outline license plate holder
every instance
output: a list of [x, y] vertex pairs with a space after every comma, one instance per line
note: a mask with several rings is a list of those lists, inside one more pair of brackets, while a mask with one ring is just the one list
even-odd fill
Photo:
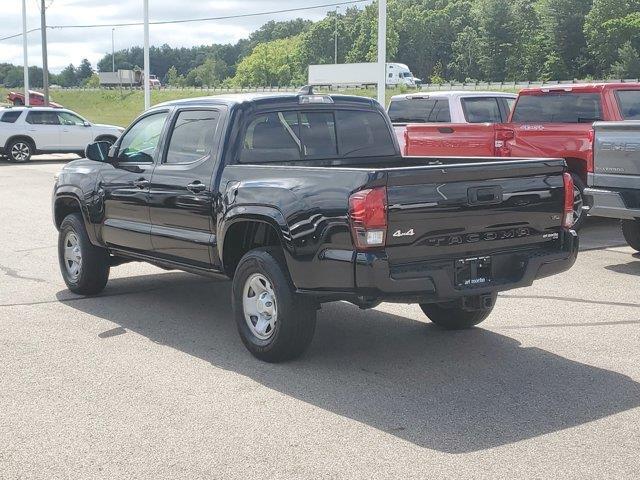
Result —
[[490, 256], [479, 256], [455, 260], [454, 266], [455, 285], [459, 288], [488, 285], [492, 280], [492, 260]]

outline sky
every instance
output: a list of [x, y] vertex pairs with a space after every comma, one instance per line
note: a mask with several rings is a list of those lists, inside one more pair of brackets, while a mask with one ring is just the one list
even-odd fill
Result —
[[[322, 18], [335, 6], [304, 11], [194, 23], [150, 26], [150, 44], [159, 46], [166, 43], [173, 47], [220, 43], [233, 43], [249, 34], [270, 20], [285, 20], [300, 17], [316, 21]], [[326, 4], [340, 2], [338, 0], [149, 0], [149, 21], [174, 20], [242, 14]], [[104, 24], [143, 21], [143, 0], [45, 0], [48, 25]], [[70, 63], [77, 66], [83, 58], [88, 58], [94, 67], [104, 54], [111, 52], [112, 26], [88, 29], [47, 29], [49, 71], [57, 73]], [[2, 18], [0, 25], [0, 38], [22, 33], [22, 0], [1, 0]], [[143, 26], [116, 27], [114, 34], [116, 50], [143, 44]], [[0, 63], [12, 63], [18, 65], [23, 64], [22, 37], [0, 41]], [[29, 65], [42, 66], [40, 31], [28, 34]], [[40, 0], [27, 0], [27, 29], [40, 27]]]

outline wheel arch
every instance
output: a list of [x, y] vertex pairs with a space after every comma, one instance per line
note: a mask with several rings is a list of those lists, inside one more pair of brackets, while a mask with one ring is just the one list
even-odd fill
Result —
[[17, 140], [22, 140], [27, 142], [33, 147], [34, 153], [36, 152], [37, 148], [37, 146], [34, 139], [28, 135], [22, 134], [16, 134], [18, 135], [13, 135], [8, 138], [4, 145], [5, 149], [6, 150], [11, 143]]
[[566, 157], [565, 160], [567, 164], [570, 173], [575, 174], [582, 181], [584, 185], [587, 185], [587, 165], [585, 160], [579, 158], [573, 157]]
[[243, 255], [256, 248], [269, 246], [281, 248], [286, 259], [290, 258], [288, 242], [285, 240], [288, 236], [288, 228], [281, 213], [277, 210], [266, 207], [258, 207], [252, 212], [243, 211], [227, 218], [221, 230], [222, 234], [219, 244], [219, 253], [223, 269], [228, 276], [232, 277], [239, 262]]

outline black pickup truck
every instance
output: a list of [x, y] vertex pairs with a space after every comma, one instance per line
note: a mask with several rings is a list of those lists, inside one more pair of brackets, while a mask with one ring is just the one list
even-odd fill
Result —
[[470, 328], [488, 317], [499, 291], [530, 285], [536, 279], [568, 270], [577, 258], [578, 238], [570, 226], [573, 199], [571, 180], [563, 160], [468, 158], [402, 158], [391, 124], [384, 110], [373, 100], [353, 96], [317, 95], [307, 90], [297, 94], [244, 94], [174, 101], [155, 106], [138, 117], [113, 146], [99, 141], [87, 147], [86, 158], [71, 162], [58, 175], [53, 194], [54, 221], [59, 233], [59, 260], [63, 278], [71, 291], [85, 295], [99, 294], [107, 283], [110, 267], [131, 261], [146, 261], [166, 269], [178, 269], [198, 274], [232, 277], [232, 302], [241, 339], [253, 355], [269, 362], [298, 357], [312, 341], [318, 307], [324, 302], [347, 300], [365, 309], [384, 302], [418, 303], [431, 322], [448, 329]]

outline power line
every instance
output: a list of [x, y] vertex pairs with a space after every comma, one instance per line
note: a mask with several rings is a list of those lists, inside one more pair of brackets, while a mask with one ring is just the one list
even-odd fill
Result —
[[[350, 5], [368, 2], [369, 0], [349, 0], [347, 1], [335, 2], [310, 6], [259, 12], [252, 13], [190, 19], [154, 21], [149, 22], [150, 25], [178, 24], [231, 19], [242, 18], [303, 11], [322, 8], [335, 7], [345, 5]], [[65, 25], [48, 25], [47, 29], [63, 29], [86, 28], [142, 26], [145, 22], [122, 22], [124, 23], [106, 24]], [[0, 42], [6, 40], [22, 36], [22, 33], [0, 38]], [[41, 30], [38, 28], [28, 30], [28, 33]]]

